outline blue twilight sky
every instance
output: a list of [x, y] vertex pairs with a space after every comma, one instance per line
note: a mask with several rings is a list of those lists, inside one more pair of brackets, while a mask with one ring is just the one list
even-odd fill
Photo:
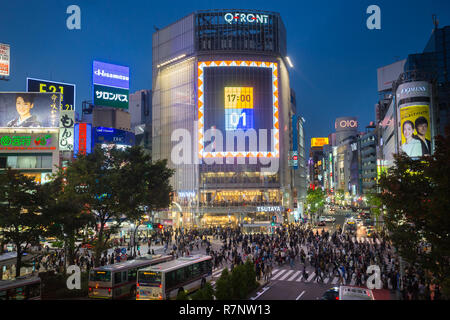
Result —
[[[361, 131], [375, 117], [374, 106], [377, 101], [377, 68], [404, 58], [409, 54], [422, 52], [433, 29], [432, 14], [437, 14], [441, 26], [450, 25], [450, 0], [337, 0], [321, 1], [299, 0], [295, 1], [241, 0], [216, 1], [176, 0], [165, 1], [137, 0], [0, 0], [0, 43], [11, 44], [11, 81], [0, 81], [0, 91], [26, 91], [26, 77], [31, 77], [77, 84], [77, 111], [81, 111], [81, 101], [92, 99], [91, 79], [92, 61], [97, 60], [129, 66], [131, 79], [130, 92], [142, 89], [151, 89], [151, 63], [153, 26], [163, 27], [196, 10], [226, 8], [257, 9], [279, 12], [286, 26], [288, 53], [294, 65], [290, 73], [291, 85], [296, 92], [298, 113], [306, 119], [306, 144], [309, 148], [311, 137], [325, 136], [334, 131], [334, 120], [341, 116], [358, 116]], [[381, 30], [368, 30], [366, 26], [366, 8], [373, 3], [381, 8]], [[81, 30], [70, 30], [66, 29], [67, 7], [73, 3], [81, 7]]]

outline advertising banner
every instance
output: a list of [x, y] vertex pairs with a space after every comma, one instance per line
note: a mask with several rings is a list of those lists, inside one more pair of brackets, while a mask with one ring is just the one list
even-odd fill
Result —
[[10, 46], [6, 44], [1, 44], [0, 42], [0, 76], [10, 76]]
[[429, 105], [414, 105], [400, 108], [400, 128], [401, 145], [400, 150], [406, 153], [410, 158], [417, 158], [426, 155], [431, 155], [432, 152], [431, 147], [431, 131]]
[[353, 130], [357, 130], [358, 126], [357, 118], [355, 117], [340, 117], [342, 118], [337, 118], [335, 122], [335, 127], [336, 131]]
[[58, 128], [59, 126], [61, 98], [61, 93], [38, 93], [16, 92], [0, 92], [0, 128], [10, 127], [13, 128], [21, 127], [32, 128]]
[[97, 61], [93, 60], [93, 84], [95, 84], [113, 87], [125, 89], [129, 89], [129, 68], [124, 66], [116, 65]]
[[52, 151], [57, 149], [58, 139], [56, 132], [46, 133], [31, 133], [31, 130], [27, 132], [10, 132], [4, 131], [0, 132], [0, 152], [11, 152], [15, 153], [23, 151]]
[[329, 140], [328, 137], [323, 137], [325, 138], [312, 138], [311, 141], [311, 147], [323, 147], [325, 145], [329, 144]]
[[403, 99], [412, 98], [422, 97], [426, 98], [431, 96], [431, 87], [429, 83], [425, 81], [416, 81], [414, 82], [410, 82], [399, 85], [397, 89], [397, 102], [398, 100], [400, 105], [401, 104]]
[[94, 84], [94, 105], [99, 106], [112, 107], [124, 109], [128, 109], [129, 101], [129, 91], [124, 89], [117, 88], [105, 86]]
[[70, 84], [45, 80], [31, 78], [27, 78], [27, 92], [49, 92], [54, 93], [58, 92], [61, 93], [61, 110], [75, 110], [76, 88], [75, 84]]
[[60, 151], [72, 151], [74, 143], [74, 133], [75, 115], [75, 111], [61, 111], [59, 137], [59, 147]]
[[112, 128], [100, 127], [96, 127], [94, 130], [94, 144], [103, 144], [124, 145], [131, 146], [135, 144], [135, 135], [131, 132], [126, 131]]
[[92, 125], [88, 123], [76, 123], [74, 130], [74, 157], [76, 158], [79, 153], [84, 155], [92, 153]]

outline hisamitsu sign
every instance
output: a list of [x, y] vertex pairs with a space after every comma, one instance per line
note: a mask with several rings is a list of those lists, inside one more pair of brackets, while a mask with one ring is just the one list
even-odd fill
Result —
[[124, 66], [116, 65], [97, 61], [93, 61], [93, 84], [95, 84], [113, 87], [125, 89], [129, 89], [129, 68]]

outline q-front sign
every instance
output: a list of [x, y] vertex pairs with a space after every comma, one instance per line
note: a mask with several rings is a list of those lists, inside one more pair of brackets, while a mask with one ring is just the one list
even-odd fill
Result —
[[267, 15], [258, 14], [246, 13], [226, 13], [224, 16], [225, 21], [230, 24], [235, 23], [250, 23], [263, 24], [267, 24], [269, 16]]

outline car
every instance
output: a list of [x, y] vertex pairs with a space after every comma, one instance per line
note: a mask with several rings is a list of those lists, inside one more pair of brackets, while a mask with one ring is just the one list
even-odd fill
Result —
[[355, 287], [349, 286], [340, 286], [339, 289], [339, 296], [337, 300], [375, 300], [374, 297], [372, 290], [364, 288]]
[[339, 287], [333, 287], [328, 290], [322, 295], [321, 300], [339, 300]]
[[325, 221], [319, 221], [317, 225], [320, 226], [326, 226], [326, 225]]
[[326, 222], [327, 221], [327, 217], [323, 216], [320, 216], [319, 219], [320, 222]]

